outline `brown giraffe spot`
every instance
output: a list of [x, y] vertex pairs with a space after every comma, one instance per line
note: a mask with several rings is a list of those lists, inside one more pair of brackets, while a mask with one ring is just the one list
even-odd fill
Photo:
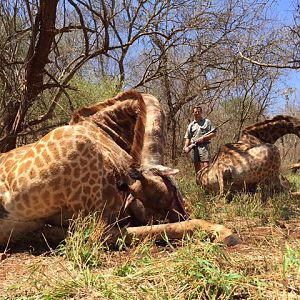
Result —
[[63, 179], [63, 186], [67, 187], [71, 185], [71, 181], [72, 182], [70, 178], [66, 177]]
[[90, 177], [90, 175], [88, 172], [87, 174], [83, 174], [82, 178], [81, 179], [83, 183], [87, 183], [85, 182], [89, 181]]
[[81, 171], [80, 167], [78, 167], [74, 169], [73, 171], [73, 175], [76, 179], [77, 178], [80, 176], [81, 172]]
[[18, 185], [19, 187], [23, 186], [28, 180], [26, 177], [20, 177], [17, 179]]
[[26, 152], [25, 156], [22, 158], [24, 159], [27, 160], [25, 159], [30, 159], [35, 157], [35, 153], [31, 148], [30, 150]]
[[34, 164], [38, 169], [39, 167], [39, 169], [44, 167], [44, 163], [40, 157], [41, 156], [37, 156], [35, 159]]
[[83, 166], [87, 165], [88, 161], [85, 159], [84, 158], [80, 158], [80, 165]]
[[63, 174], [66, 175], [71, 175], [71, 173], [72, 171], [70, 166], [66, 164], [65, 163], [64, 168]]
[[45, 149], [43, 148], [45, 147], [43, 143], [39, 142], [40, 143], [36, 144], [35, 148], [37, 153], [39, 153], [43, 150], [41, 149]]
[[[72, 152], [68, 154], [67, 158], [69, 159], [67, 160], [73, 161], [73, 162], [78, 160], [79, 158], [79, 153], [75, 151], [72, 151]], [[77, 162], [75, 162], [75, 167], [77, 164]], [[74, 163], [72, 163], [72, 166], [74, 166]]]
[[83, 189], [83, 193], [86, 194], [90, 194], [91, 190], [91, 187], [89, 186], [84, 186]]
[[52, 138], [55, 140], [61, 140], [63, 136], [63, 130], [59, 129], [58, 129], [54, 131], [53, 134]]
[[50, 172], [49, 172], [52, 176], [59, 175], [61, 172], [61, 166], [58, 164], [55, 163], [51, 164], [50, 168]]
[[28, 160], [24, 162], [25, 163], [20, 164], [18, 168], [18, 172], [21, 174], [28, 171], [28, 170], [31, 166], [32, 164], [31, 160]]
[[21, 202], [17, 202], [16, 206], [17, 208], [20, 212], [24, 211], [25, 208]]
[[[83, 152], [84, 148], [85, 150], [86, 144], [85, 142], [80, 142], [76, 144], [76, 148], [80, 153]], [[83, 140], [85, 140], [85, 137], [80, 135], [76, 137]]]
[[55, 190], [55, 189], [59, 189], [60, 187], [61, 180], [58, 176], [57, 178], [52, 179], [49, 183], [50, 186]]
[[90, 186], [91, 185], [94, 185], [96, 183], [96, 179], [95, 181], [92, 177], [89, 181]]
[[[59, 150], [59, 148], [54, 144], [51, 148], [50, 152], [52, 156], [55, 160], [59, 160], [61, 157]], [[61, 151], [64, 153], [65, 153], [65, 151]]]
[[63, 193], [61, 192], [57, 193], [56, 192], [53, 196], [53, 199], [57, 200], [58, 202], [62, 202], [63, 201], [65, 197]]
[[81, 185], [81, 182], [79, 181], [73, 181], [71, 185], [72, 188], [74, 189]]
[[39, 172], [41, 173], [39, 174], [42, 179], [45, 179], [49, 177], [49, 170], [47, 169], [43, 169]]
[[47, 191], [42, 192], [41, 197], [43, 200], [48, 199], [49, 198], [51, 194], [50, 195], [50, 191], [46, 190]]
[[42, 152], [42, 156], [46, 163], [52, 160], [51, 159], [51, 158], [49, 154], [47, 149], [44, 149]]

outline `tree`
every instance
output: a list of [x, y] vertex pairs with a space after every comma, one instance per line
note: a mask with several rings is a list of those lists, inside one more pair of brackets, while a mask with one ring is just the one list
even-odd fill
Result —
[[293, 69], [297, 70], [300, 69], [300, 4], [299, 0], [296, 0], [293, 15], [293, 23], [285, 25], [279, 27], [274, 25], [264, 37], [264, 38], [253, 40], [251, 46], [246, 46], [241, 43], [239, 49], [239, 56], [248, 62], [262, 67], [282, 69]]
[[[125, 81], [125, 59], [131, 47], [146, 36], [164, 34], [159, 32], [152, 32], [153, 23], [157, 22], [156, 16], [169, 9], [169, 1], [114, 1], [104, 0], [94, 3], [88, 0], [66, 0], [62, 1], [42, 0], [31, 3], [27, 0], [17, 1], [9, 1], [1, 0], [1, 7], [2, 12], [0, 19], [1, 25], [4, 30], [2, 50], [0, 56], [2, 96], [2, 128], [0, 143], [0, 152], [7, 151], [16, 146], [18, 134], [42, 123], [53, 117], [54, 110], [64, 94], [67, 98], [71, 80], [78, 73], [88, 79], [91, 75], [89, 71], [94, 69], [94, 73], [104, 77], [117, 75], [119, 90]], [[27, 113], [36, 101], [43, 101], [46, 108], [43, 114], [31, 120]]]

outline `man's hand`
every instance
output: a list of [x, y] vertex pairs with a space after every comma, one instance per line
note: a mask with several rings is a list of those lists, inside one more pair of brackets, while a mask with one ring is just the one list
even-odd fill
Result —
[[183, 151], [186, 153], [189, 153], [191, 149], [193, 149], [196, 145], [196, 143], [191, 143], [193, 144], [188, 145], [190, 146], [184, 147]]

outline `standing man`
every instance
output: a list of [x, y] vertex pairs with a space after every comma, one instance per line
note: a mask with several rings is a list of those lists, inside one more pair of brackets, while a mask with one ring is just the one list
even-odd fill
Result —
[[[210, 150], [209, 148], [210, 140], [216, 136], [215, 128], [212, 124], [210, 120], [202, 117], [202, 107], [198, 106], [193, 107], [194, 120], [188, 126], [185, 136], [185, 140], [183, 150], [186, 154], [192, 151], [192, 157], [195, 169], [196, 174], [201, 168], [208, 166], [210, 158]], [[209, 131], [210, 133], [206, 135]]]

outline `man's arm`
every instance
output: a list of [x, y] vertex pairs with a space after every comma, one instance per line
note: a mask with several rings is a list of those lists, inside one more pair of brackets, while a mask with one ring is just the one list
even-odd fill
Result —
[[216, 131], [212, 132], [206, 135], [202, 136], [194, 141], [196, 144], [200, 144], [206, 142], [210, 140], [216, 136], [216, 132], [214, 132]]
[[188, 138], [186, 138], [184, 143], [183, 150], [184, 152], [188, 153], [190, 150], [188, 146], [190, 145], [191, 140]]

